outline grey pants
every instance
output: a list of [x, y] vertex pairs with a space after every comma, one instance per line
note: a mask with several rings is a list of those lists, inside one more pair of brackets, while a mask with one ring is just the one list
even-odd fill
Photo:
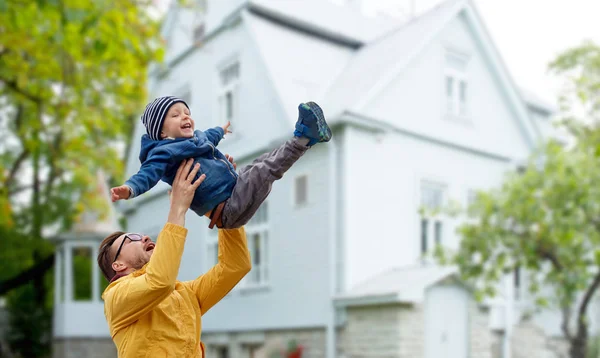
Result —
[[309, 149], [306, 145], [309, 139], [301, 137], [294, 137], [279, 147], [268, 153], [263, 154], [251, 163], [240, 170], [237, 181], [230, 198], [226, 199], [221, 218], [223, 228], [229, 229], [241, 227], [247, 223], [256, 212], [267, 197], [271, 190], [273, 182], [282, 178], [285, 172]]

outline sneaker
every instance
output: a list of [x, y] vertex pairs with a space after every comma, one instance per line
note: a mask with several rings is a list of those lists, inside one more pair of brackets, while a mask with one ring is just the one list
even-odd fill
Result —
[[298, 137], [307, 137], [309, 140], [308, 146], [312, 146], [317, 143], [322, 142], [327, 142], [332, 138], [332, 133], [325, 120], [322, 109], [314, 102], [301, 103], [298, 108], [299, 112], [299, 117], [295, 128], [294, 135]]

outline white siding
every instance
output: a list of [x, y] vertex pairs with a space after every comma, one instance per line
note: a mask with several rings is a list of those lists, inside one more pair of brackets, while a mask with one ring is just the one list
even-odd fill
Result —
[[[504, 171], [510, 167], [510, 163], [396, 133], [375, 134], [348, 127], [345, 157], [345, 190], [346, 196], [345, 241], [345, 288], [349, 288], [390, 268], [418, 263], [420, 258], [419, 216], [417, 211], [419, 206], [419, 187], [422, 179], [445, 184], [449, 198], [466, 203], [469, 190], [487, 188], [500, 183]], [[455, 248], [458, 242], [451, 225], [444, 227], [444, 243]]]
[[[246, 290], [241, 287], [235, 290], [203, 317], [203, 330], [207, 332], [226, 330], [240, 330], [324, 326], [329, 306], [329, 277], [328, 226], [328, 161], [326, 145], [319, 145], [310, 150], [280, 181], [276, 182], [269, 196], [269, 222], [270, 282], [267, 288], [255, 290]], [[295, 176], [304, 174], [308, 175], [308, 204], [298, 208], [293, 203], [293, 188]]]
[[[366, 113], [378, 119], [383, 119], [409, 130], [501, 155], [512, 157], [527, 157], [528, 148], [517, 118], [494, 76], [494, 71], [488, 64], [462, 17], [457, 17], [449, 23], [431, 43], [409, 64], [398, 78], [365, 108]], [[452, 50], [469, 55], [467, 74], [469, 83], [468, 92], [468, 103], [470, 115], [470, 122], [461, 122], [448, 118], [445, 113], [446, 105], [445, 80], [446, 63], [445, 58], [446, 50]]]
[[[203, 331], [312, 326], [323, 326], [329, 305], [328, 221], [328, 158], [326, 145], [320, 144], [310, 150], [281, 181], [276, 182], [268, 200], [270, 222], [269, 243], [271, 284], [266, 290], [236, 290], [203, 317]], [[224, 32], [180, 63], [167, 77], [161, 80], [151, 96], [173, 94], [189, 85], [192, 91], [192, 114], [198, 130], [222, 124], [216, 120], [217, 108], [216, 92], [218, 88], [217, 68], [222, 62], [237, 57], [240, 62], [240, 105], [242, 116], [239, 126], [232, 128], [236, 133], [236, 138], [226, 139], [218, 146], [222, 152], [232, 154], [238, 162], [238, 168], [260, 155], [266, 143], [292, 137], [294, 127], [284, 116], [288, 109], [283, 109], [267, 76], [253, 39], [244, 24], [240, 24]], [[206, 241], [208, 220], [189, 213], [186, 220], [189, 233], [179, 275], [180, 280], [192, 279], [206, 269], [207, 250]], [[126, 202], [125, 207], [135, 206], [139, 209], [128, 216], [128, 230], [157, 233], [165, 222], [168, 210], [167, 185], [160, 183], [153, 191], [160, 197], [139, 206], [139, 198]], [[308, 174], [308, 204], [298, 208], [293, 207], [293, 178], [299, 174]], [[139, 122], [126, 173], [134, 174], [140, 166], [138, 158], [140, 137], [145, 131]]]

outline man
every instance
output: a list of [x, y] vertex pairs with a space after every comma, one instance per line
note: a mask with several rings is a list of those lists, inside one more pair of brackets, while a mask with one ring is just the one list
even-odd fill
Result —
[[[103, 273], [110, 283], [102, 295], [105, 305], [105, 313], [112, 338], [116, 345], [120, 357], [205, 357], [204, 346], [201, 342], [201, 316], [219, 301], [250, 271], [251, 265], [244, 229], [219, 230], [219, 262], [206, 273], [191, 281], [181, 282], [176, 280], [188, 230], [184, 227], [185, 215], [190, 206], [195, 190], [205, 178], [204, 174], [194, 181], [199, 169], [199, 163], [192, 170], [193, 160], [187, 160], [180, 164], [172, 186], [170, 209], [167, 222], [158, 236], [156, 245], [146, 236], [140, 234], [116, 232], [107, 237], [100, 245], [98, 263]], [[230, 162], [235, 165], [232, 158], [228, 157]]]

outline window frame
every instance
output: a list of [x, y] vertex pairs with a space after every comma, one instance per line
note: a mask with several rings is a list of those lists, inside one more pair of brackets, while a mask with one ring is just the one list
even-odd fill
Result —
[[[271, 250], [270, 246], [271, 239], [269, 202], [265, 201], [250, 221], [246, 224], [245, 228], [248, 246], [251, 258], [252, 268], [248, 274], [242, 279], [238, 285], [241, 291], [246, 291], [269, 287], [271, 280]], [[259, 240], [260, 250], [258, 256], [255, 253], [255, 248], [254, 239], [255, 235], [259, 235]], [[256, 257], [260, 258], [260, 262], [255, 262]], [[254, 281], [254, 277], [259, 277], [259, 280]]]
[[[446, 50], [444, 58], [444, 67], [443, 105], [445, 117], [450, 118], [455, 120], [470, 121], [471, 116], [470, 95], [472, 91], [472, 85], [469, 76], [469, 56], [461, 52], [453, 50]], [[464, 101], [461, 99], [463, 91], [461, 85], [465, 85], [465, 96]], [[452, 85], [448, 88], [448, 79], [452, 79]], [[452, 91], [451, 95], [447, 92], [450, 87]]]
[[[418, 228], [419, 250], [422, 257], [432, 252], [431, 250], [439, 245], [443, 245], [447, 227], [445, 217], [441, 214], [435, 215], [431, 215], [425, 212], [421, 212], [418, 218], [419, 222]], [[434, 209], [443, 207], [447, 203], [448, 197], [448, 186], [442, 182], [427, 180], [420, 180], [418, 187], [418, 198], [419, 208], [424, 209]], [[437, 190], [441, 196], [438, 204], [430, 207], [424, 201], [425, 197], [424, 192], [427, 190]]]
[[[240, 114], [239, 107], [239, 92], [241, 80], [241, 76], [242, 66], [237, 55], [225, 61], [217, 66], [216, 77], [218, 91], [216, 91], [217, 113], [215, 126], [224, 126], [229, 120], [231, 124], [232, 133], [227, 134], [227, 138], [234, 138], [239, 136], [238, 131], [236, 127], [239, 127]], [[233, 66], [237, 66], [236, 74], [235, 78], [228, 80], [223, 79], [225, 71], [230, 70]], [[226, 98], [231, 98], [231, 103], [229, 106]], [[230, 116], [228, 114], [229, 110], [232, 112]]]

